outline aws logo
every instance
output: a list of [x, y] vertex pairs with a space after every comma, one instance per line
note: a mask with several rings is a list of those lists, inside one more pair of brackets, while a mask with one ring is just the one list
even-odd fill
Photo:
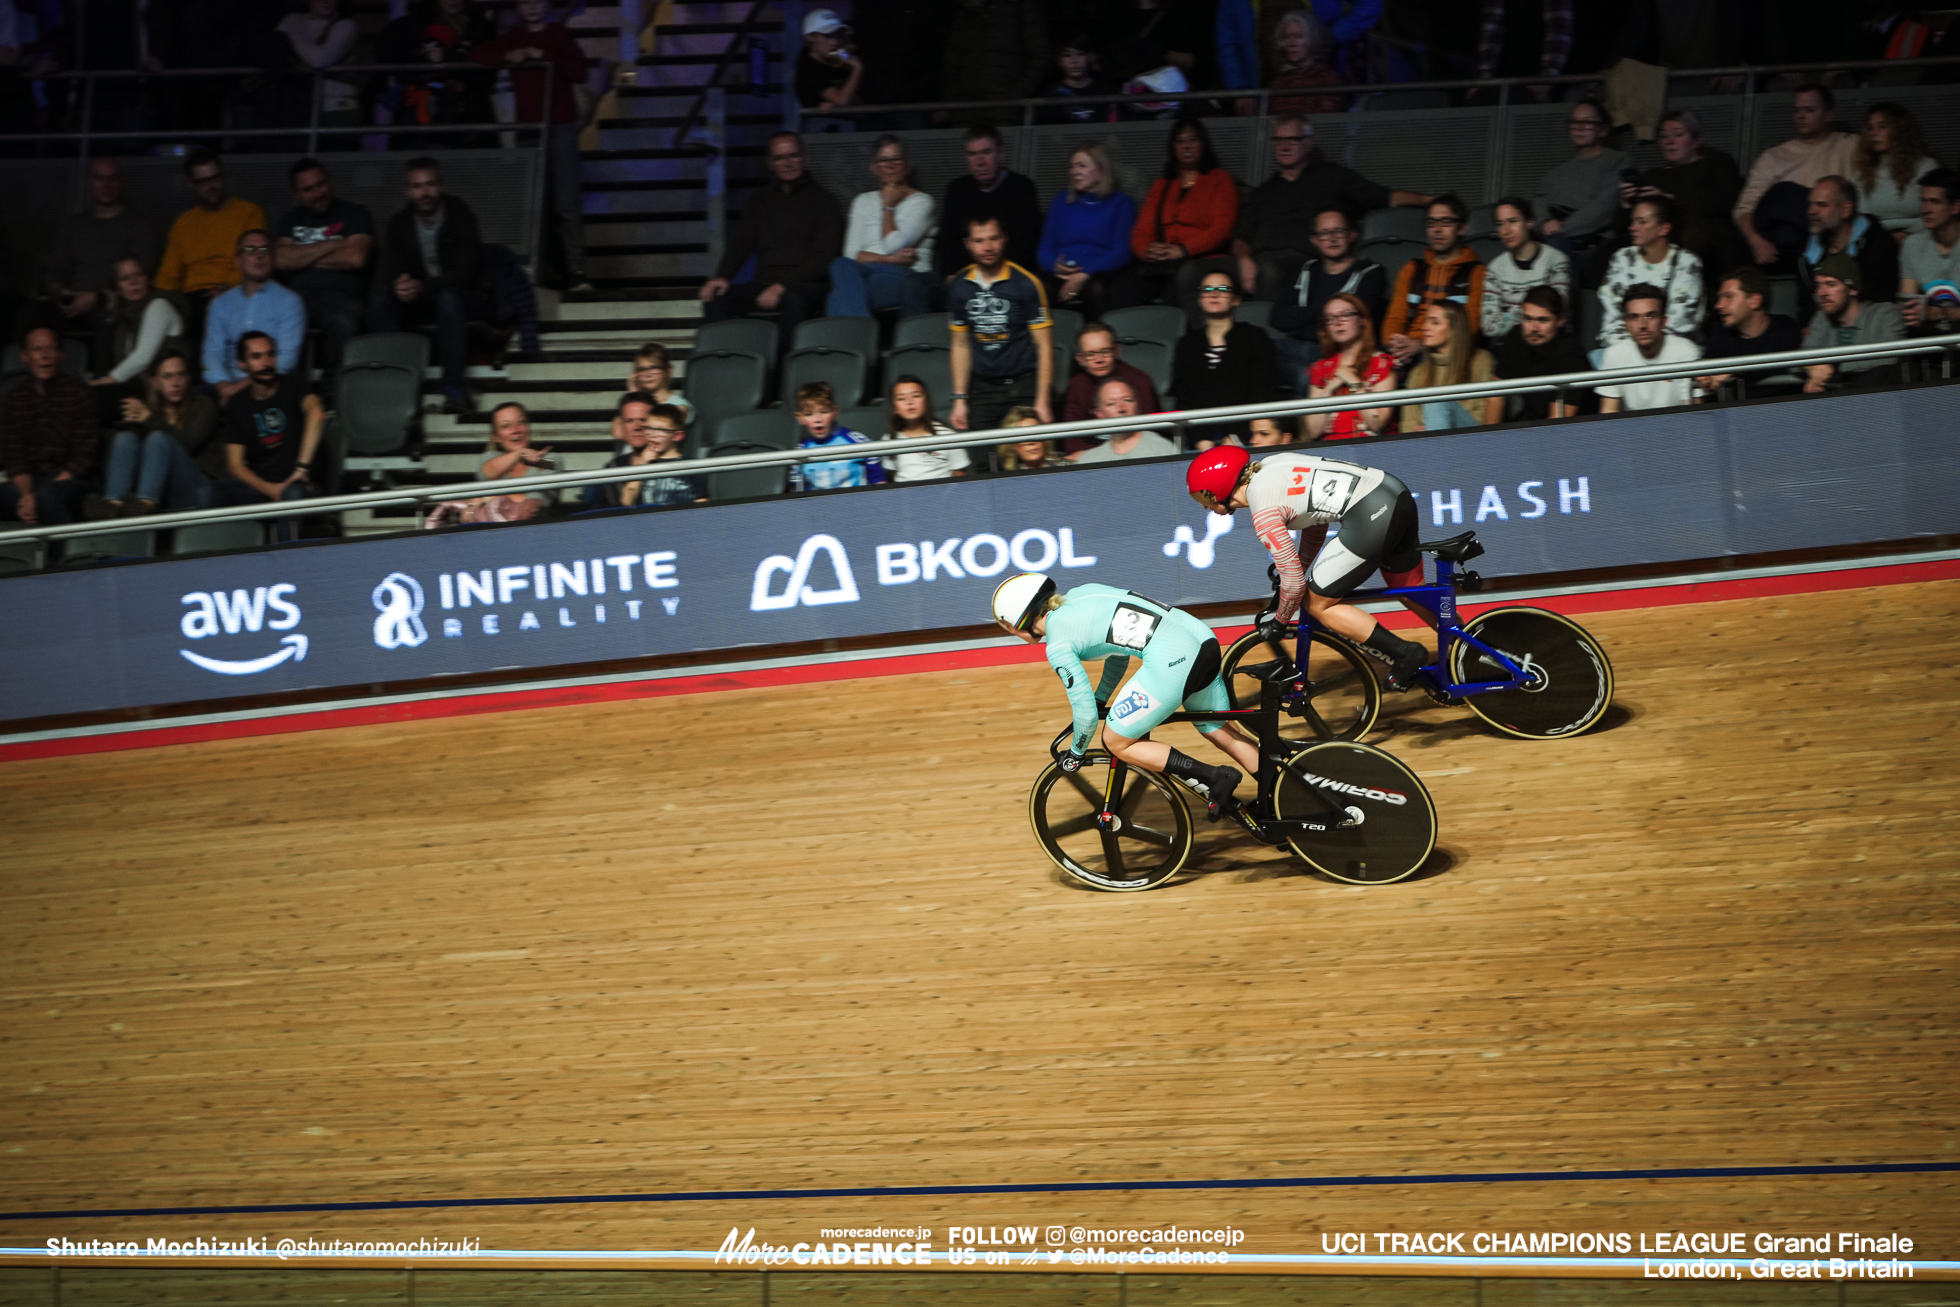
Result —
[[[188, 608], [180, 620], [180, 632], [193, 642], [219, 635], [255, 634], [261, 631], [291, 631], [302, 621], [302, 610], [292, 600], [298, 587], [288, 582], [246, 590], [192, 592], [181, 597], [181, 603]], [[280, 638], [281, 648], [263, 656], [244, 660], [218, 659], [180, 648], [182, 658], [208, 671], [232, 676], [258, 674], [287, 661], [304, 660], [308, 646], [308, 636], [295, 632]]]

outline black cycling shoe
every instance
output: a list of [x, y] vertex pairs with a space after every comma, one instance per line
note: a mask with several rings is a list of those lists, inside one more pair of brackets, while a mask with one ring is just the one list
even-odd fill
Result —
[[1422, 645], [1411, 642], [1407, 651], [1389, 664], [1383, 678], [1388, 688], [1400, 692], [1415, 688], [1419, 683], [1416, 675], [1430, 662], [1430, 655]]
[[1212, 770], [1212, 781], [1208, 782], [1195, 778], [1180, 778], [1182, 784], [1207, 801], [1207, 820], [1214, 822], [1233, 811], [1238, 804], [1232, 793], [1243, 776], [1237, 769], [1220, 765]]

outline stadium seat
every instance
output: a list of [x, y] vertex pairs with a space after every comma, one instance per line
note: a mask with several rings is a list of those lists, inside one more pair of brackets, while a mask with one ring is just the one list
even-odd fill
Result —
[[877, 359], [879, 351], [879, 331], [876, 319], [845, 316], [808, 319], [797, 326], [792, 347], [792, 352], [817, 347], [854, 351], [868, 361]]
[[[1052, 340], [1065, 359], [1072, 357], [1079, 334], [1086, 323], [1083, 315], [1076, 310], [1064, 308], [1054, 308], [1050, 315], [1054, 325], [1051, 329]], [[1058, 380], [1065, 380], [1066, 373], [1058, 373]]]
[[1362, 219], [1360, 239], [1363, 244], [1373, 241], [1390, 239], [1414, 242], [1420, 245], [1426, 242], [1426, 233], [1424, 225], [1425, 211], [1414, 207], [1372, 209]]
[[895, 349], [886, 358], [887, 387], [898, 378], [909, 374], [918, 377], [925, 385], [932, 404], [932, 411], [943, 421], [950, 411], [952, 388], [950, 358], [950, 349], [921, 345]]
[[1171, 385], [1175, 347], [1159, 340], [1119, 337], [1120, 356], [1122, 361], [1143, 371], [1150, 379], [1160, 398], [1166, 401]]
[[0, 543], [0, 574], [37, 570], [43, 565], [43, 554], [41, 542], [34, 540]]
[[793, 407], [798, 389], [804, 385], [819, 382], [829, 382], [840, 408], [854, 406], [862, 402], [870, 376], [872, 354], [864, 354], [855, 349], [825, 345], [812, 345], [795, 348], [785, 361], [782, 370], [781, 397], [784, 404]]
[[1184, 310], [1174, 305], [1146, 305], [1110, 310], [1103, 319], [1117, 334], [1126, 347], [1129, 339], [1154, 340], [1172, 348], [1189, 328]]
[[723, 418], [759, 408], [763, 401], [768, 369], [767, 361], [758, 354], [717, 350], [705, 352], [697, 347], [688, 360], [683, 390], [695, 413], [693, 428], [696, 433], [714, 430]]
[[715, 433], [714, 442], [716, 447], [732, 443], [742, 443], [761, 449], [788, 450], [796, 447], [803, 433], [794, 420], [792, 412], [787, 406], [736, 414], [722, 419]]
[[875, 440], [884, 437], [888, 428], [887, 410], [881, 405], [867, 405], [841, 411], [838, 417], [838, 426], [855, 431]]
[[1470, 210], [1465, 233], [1466, 237], [1473, 240], [1480, 237], [1492, 237], [1496, 236], [1494, 205], [1477, 205]]
[[[1797, 279], [1792, 276], [1779, 276], [1770, 278], [1771, 293], [1766, 311], [1795, 318], [1798, 311], [1800, 299]], [[1800, 328], [1808, 324], [1799, 321]]]
[[122, 530], [66, 538], [63, 542], [61, 562], [63, 566], [74, 566], [120, 559], [155, 557], [156, 532], [152, 530]]
[[1447, 92], [1440, 90], [1407, 90], [1368, 93], [1358, 97], [1358, 107], [1364, 111], [1425, 110], [1445, 109], [1449, 107], [1449, 97]]
[[1573, 292], [1576, 299], [1576, 313], [1568, 315], [1575, 331], [1575, 338], [1581, 347], [1589, 351], [1597, 345], [1603, 325], [1604, 311], [1597, 291], [1590, 289], [1578, 289]]
[[345, 345], [342, 360], [343, 366], [375, 363], [412, 368], [420, 379], [428, 365], [431, 351], [429, 338], [420, 332], [385, 332], [352, 337]]
[[[423, 368], [406, 360], [384, 361], [376, 359], [365, 361], [344, 361], [335, 379], [334, 410], [344, 451], [343, 466], [350, 470], [379, 470], [413, 461], [405, 458], [420, 411]], [[427, 354], [427, 339], [415, 337], [421, 343], [423, 359]]]
[[893, 348], [902, 348], [909, 345], [918, 344], [947, 347], [950, 340], [949, 314], [943, 312], [919, 314], [900, 319], [896, 324], [892, 340]]
[[1259, 327], [1267, 333], [1270, 338], [1280, 339], [1282, 334], [1271, 327], [1270, 319], [1274, 305], [1265, 301], [1244, 301], [1234, 311], [1235, 321], [1250, 323]]
[[1420, 256], [1424, 247], [1423, 243], [1397, 239], [1383, 239], [1363, 243], [1358, 252], [1360, 256], [1375, 261], [1383, 267], [1386, 280], [1391, 291], [1397, 276], [1404, 265]]
[[720, 352], [752, 355], [763, 360], [767, 368], [773, 369], [778, 359], [778, 329], [774, 322], [756, 318], [732, 318], [701, 325], [696, 331], [693, 348], [694, 355]]
[[1488, 235], [1473, 238], [1468, 243], [1470, 248], [1486, 266], [1500, 254], [1504, 252], [1504, 247], [1497, 237]]
[[239, 549], [261, 549], [265, 542], [265, 521], [254, 519], [192, 523], [177, 528], [172, 532], [171, 554], [176, 555]]
[[[784, 464], [712, 472], [707, 474], [710, 500], [721, 501], [785, 494], [788, 483], [788, 468]], [[708, 457], [718, 457], [771, 452], [771, 448], [742, 441], [732, 441], [715, 444]]]

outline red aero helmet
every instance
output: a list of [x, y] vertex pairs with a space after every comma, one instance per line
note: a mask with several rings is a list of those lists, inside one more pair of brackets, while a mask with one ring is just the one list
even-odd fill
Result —
[[1187, 488], [1192, 495], [1205, 494], [1221, 506], [1227, 504], [1236, 488], [1241, 475], [1252, 458], [1248, 449], [1236, 446], [1219, 445], [1198, 455], [1187, 468]]

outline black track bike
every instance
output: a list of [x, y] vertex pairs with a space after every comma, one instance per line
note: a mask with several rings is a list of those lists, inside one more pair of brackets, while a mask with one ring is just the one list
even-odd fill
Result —
[[[1347, 741], [1292, 742], [1279, 735], [1283, 686], [1264, 681], [1255, 706], [1212, 712], [1178, 712], [1168, 722], [1240, 721], [1256, 733], [1260, 757], [1256, 798], [1226, 818], [1262, 844], [1285, 845], [1320, 873], [1352, 884], [1386, 884], [1406, 878], [1421, 867], [1436, 844], [1437, 825], [1433, 801], [1415, 773], [1381, 748]], [[1029, 797], [1029, 821], [1044, 852], [1067, 875], [1100, 891], [1127, 892], [1151, 889], [1171, 879], [1186, 866], [1194, 846], [1194, 825], [1187, 791], [1170, 777], [1126, 765], [1103, 750], [1092, 750], [1080, 770], [1070, 774], [1060, 766], [1060, 752], [1073, 727], [1069, 727], [1050, 746], [1052, 761], [1037, 777]]]

